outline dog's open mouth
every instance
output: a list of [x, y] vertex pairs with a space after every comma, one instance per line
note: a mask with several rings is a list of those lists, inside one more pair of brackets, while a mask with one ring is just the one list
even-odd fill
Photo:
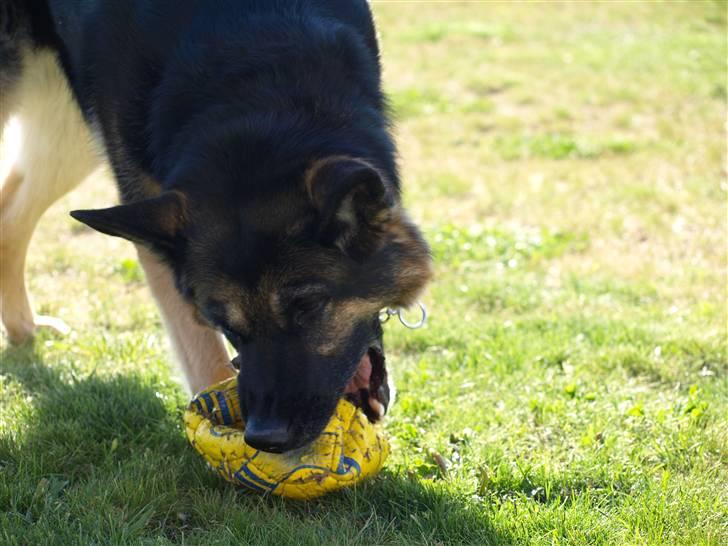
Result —
[[383, 418], [389, 405], [390, 395], [384, 354], [381, 346], [371, 346], [362, 357], [354, 374], [345, 389], [345, 395], [353, 403], [362, 409], [370, 422], [376, 422]]

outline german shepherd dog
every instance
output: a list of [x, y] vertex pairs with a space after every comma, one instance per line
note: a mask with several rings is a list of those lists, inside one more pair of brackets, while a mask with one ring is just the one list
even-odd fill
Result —
[[27, 246], [38, 219], [51, 204], [87, 177], [101, 163], [108, 161], [117, 183], [121, 204], [110, 208], [70, 212], [76, 219], [101, 232], [133, 241], [190, 388], [194, 391], [233, 374], [222, 333], [238, 353], [231, 362], [239, 371], [239, 393], [249, 445], [266, 451], [282, 452], [304, 446], [319, 435], [343, 394], [356, 401], [373, 422], [385, 413], [390, 398], [378, 311], [385, 307], [410, 306], [432, 274], [428, 246], [402, 208], [395, 150], [380, 80], [379, 51], [369, 4], [361, 0], [0, 0], [0, 128], [14, 115], [22, 127], [21, 151], [3, 184], [0, 205], [0, 293], [3, 323], [12, 343], [24, 342], [39, 325], [61, 326], [57, 320], [32, 314], [23, 280]]

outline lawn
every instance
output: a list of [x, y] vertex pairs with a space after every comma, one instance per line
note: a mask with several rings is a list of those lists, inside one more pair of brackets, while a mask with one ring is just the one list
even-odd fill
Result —
[[32, 345], [15, 348], [0, 340], [0, 544], [62, 544], [728, 544], [728, 366], [726, 284], [728, 182], [726, 178], [726, 2], [520, 3], [374, 2], [383, 48], [386, 86], [395, 110], [407, 202], [431, 243], [438, 276], [424, 298], [432, 316], [426, 328], [412, 332], [391, 321], [386, 327], [388, 359], [400, 393], [386, 423], [394, 451], [381, 476], [362, 486], [309, 504], [249, 496], [212, 475], [184, 438], [180, 418], [188, 396], [176, 381], [164, 332], [129, 243], [90, 232], [67, 217], [71, 208], [107, 206], [116, 200], [111, 182], [99, 175], [52, 208], [37, 232], [27, 268], [37, 311], [62, 317], [74, 330], [67, 338], [41, 334]]

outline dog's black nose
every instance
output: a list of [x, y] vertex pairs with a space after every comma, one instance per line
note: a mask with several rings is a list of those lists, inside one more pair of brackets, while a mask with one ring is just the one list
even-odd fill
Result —
[[244, 435], [245, 442], [252, 447], [264, 451], [272, 453], [281, 453], [290, 449], [292, 437], [287, 423], [276, 419], [263, 419], [252, 417], [247, 420]]

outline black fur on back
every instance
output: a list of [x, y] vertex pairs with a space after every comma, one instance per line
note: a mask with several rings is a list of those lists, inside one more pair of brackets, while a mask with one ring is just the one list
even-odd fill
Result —
[[[54, 23], [52, 31], [35, 37], [38, 45], [56, 48], [81, 109], [94, 128], [100, 129], [125, 202], [147, 196], [138, 179], [145, 174], [166, 189], [176, 188], [191, 193], [219, 194], [226, 201], [251, 198], [256, 193], [283, 189], [310, 160], [335, 154], [364, 158], [383, 171], [396, 190], [397, 178], [394, 148], [390, 137], [381, 87], [378, 49], [371, 14], [366, 1], [316, 0], [131, 0], [117, 3], [100, 0], [48, 0], [48, 10], [36, 9]], [[56, 32], [60, 38], [57, 43], [47, 38]]]

